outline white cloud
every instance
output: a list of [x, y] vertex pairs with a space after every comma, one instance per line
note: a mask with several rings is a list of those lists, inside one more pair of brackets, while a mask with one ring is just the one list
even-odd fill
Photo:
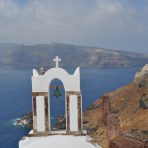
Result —
[[25, 5], [21, 5], [16, 2], [16, 0], [0, 0], [0, 42], [8, 42], [29, 43], [56, 42], [61, 42], [77, 44], [86, 45], [102, 46], [103, 47], [120, 49], [129, 48], [127, 49], [134, 48], [138, 50], [141, 47], [147, 49], [147, 44], [146, 40], [148, 31], [147, 27], [148, 25], [148, 20], [144, 19], [145, 15], [147, 13], [147, 9], [138, 9], [132, 6], [125, 2], [118, 0], [92, 0], [94, 1], [86, 0], [34, 0], [28, 1]]

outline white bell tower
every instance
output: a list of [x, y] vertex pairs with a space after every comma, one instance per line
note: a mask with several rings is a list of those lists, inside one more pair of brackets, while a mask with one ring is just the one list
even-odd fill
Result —
[[[66, 111], [66, 130], [62, 132], [64, 133], [62, 134], [83, 134], [82, 113], [82, 96], [80, 88], [80, 68], [78, 67], [74, 73], [75, 74], [70, 74], [62, 68], [59, 67], [59, 63], [61, 60], [57, 55], [56, 58], [52, 60], [55, 62], [55, 67], [50, 69], [44, 73], [42, 68], [40, 75], [34, 68], [33, 72], [32, 81], [32, 98], [33, 118], [33, 130], [32, 135], [36, 136], [37, 135], [54, 134], [55, 132], [54, 130], [53, 132], [51, 128], [50, 101], [50, 95], [49, 86], [52, 80], [56, 78], [62, 81], [63, 84], [65, 89], [65, 97], [66, 107], [65, 105]], [[56, 135], [57, 133], [58, 135], [58, 131], [56, 131]]]

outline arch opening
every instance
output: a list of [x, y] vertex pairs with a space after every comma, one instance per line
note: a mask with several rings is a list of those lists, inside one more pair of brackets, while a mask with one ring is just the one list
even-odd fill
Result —
[[60, 130], [66, 130], [66, 123], [65, 119], [66, 121], [65, 115], [66, 117], [66, 108], [65, 93], [65, 89], [63, 83], [60, 79], [55, 78], [55, 79], [52, 80], [49, 86], [49, 113], [50, 117], [49, 120], [50, 120], [49, 122], [51, 131]]

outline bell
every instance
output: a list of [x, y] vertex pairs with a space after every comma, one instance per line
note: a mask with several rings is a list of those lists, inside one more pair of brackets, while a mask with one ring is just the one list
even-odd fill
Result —
[[58, 86], [56, 86], [56, 88], [54, 92], [54, 95], [52, 96], [54, 96], [58, 99], [59, 96], [61, 96]]

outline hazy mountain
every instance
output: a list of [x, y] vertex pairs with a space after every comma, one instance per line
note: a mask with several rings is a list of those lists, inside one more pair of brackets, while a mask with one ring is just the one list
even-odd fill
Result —
[[1, 68], [3, 66], [15, 68], [38, 68], [39, 66], [52, 67], [54, 66], [53, 59], [57, 54], [62, 60], [61, 64], [59, 65], [66, 67], [78, 67], [76, 66], [87, 67], [108, 68], [114, 68], [127, 67], [134, 66], [143, 65], [148, 62], [148, 56], [140, 53], [126, 51], [114, 50], [100, 48], [96, 47], [78, 46], [60, 43], [42, 44], [31, 45], [27, 45], [8, 43], [1, 43], [0, 46], [0, 64]]

